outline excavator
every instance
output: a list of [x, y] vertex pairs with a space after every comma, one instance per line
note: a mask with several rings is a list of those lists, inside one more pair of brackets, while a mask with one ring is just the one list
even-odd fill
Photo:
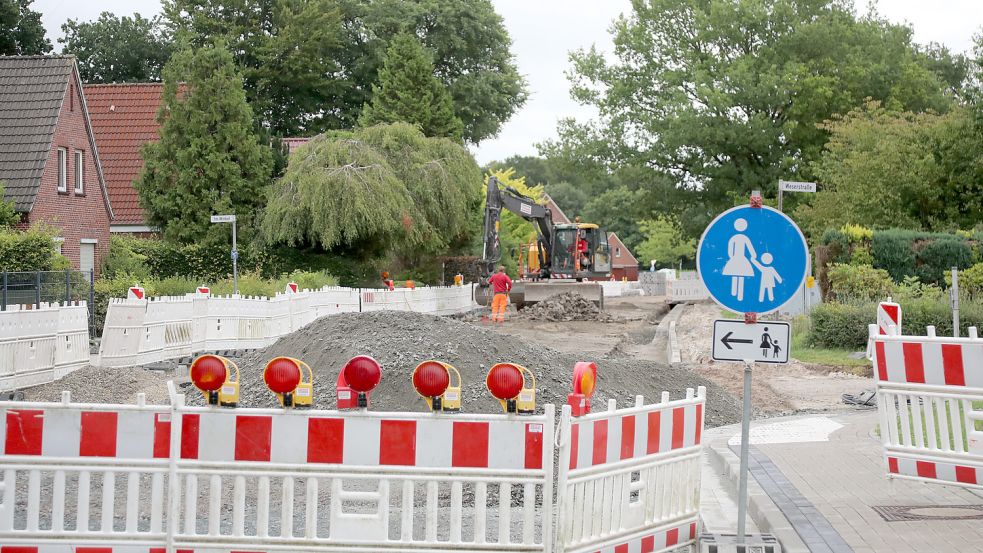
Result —
[[591, 279], [608, 279], [611, 275], [611, 260], [607, 233], [596, 224], [580, 223], [554, 223], [551, 210], [511, 187], [504, 186], [493, 175], [487, 182], [483, 250], [480, 263], [481, 285], [476, 288], [475, 299], [480, 305], [490, 305], [493, 294], [486, 280], [494, 272], [502, 257], [500, 237], [501, 211], [505, 209], [534, 224], [537, 232], [536, 242], [522, 247], [528, 249], [528, 262], [520, 265], [521, 279], [516, 281], [510, 295], [511, 302], [519, 309], [558, 294], [574, 292], [603, 306], [603, 288]]

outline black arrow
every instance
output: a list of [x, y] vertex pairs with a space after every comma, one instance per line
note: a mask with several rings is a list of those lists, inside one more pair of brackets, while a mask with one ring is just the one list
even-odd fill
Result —
[[733, 349], [730, 344], [733, 343], [748, 344], [752, 344], [754, 340], [746, 339], [731, 339], [733, 332], [729, 332], [720, 340], [729, 350]]

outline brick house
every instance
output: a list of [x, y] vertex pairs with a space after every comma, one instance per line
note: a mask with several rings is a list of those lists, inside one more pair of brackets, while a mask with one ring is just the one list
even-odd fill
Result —
[[109, 229], [113, 214], [75, 60], [72, 56], [0, 56], [0, 180], [5, 186], [5, 199], [14, 203], [16, 210], [22, 214], [21, 227], [45, 224], [59, 229], [62, 252], [76, 268], [98, 272], [109, 245]]
[[[608, 231], [608, 242], [612, 260], [612, 271], [611, 278], [619, 281], [622, 280], [637, 281], [639, 272], [638, 261], [629, 249], [613, 231]], [[572, 222], [565, 214], [553, 198], [544, 193], [545, 206], [550, 210], [555, 223], [568, 223]], [[598, 224], [603, 228], [603, 222], [589, 221]]]

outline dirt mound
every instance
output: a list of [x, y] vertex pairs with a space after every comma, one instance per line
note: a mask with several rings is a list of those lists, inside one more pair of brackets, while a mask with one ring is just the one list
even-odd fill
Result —
[[141, 392], [147, 393], [146, 404], [169, 404], [166, 382], [171, 376], [162, 372], [137, 367], [117, 368], [104, 368], [88, 366], [71, 373], [58, 381], [23, 390], [28, 401], [55, 402], [61, 401], [61, 393], [65, 390], [72, 391], [72, 402], [119, 404], [131, 404], [136, 402], [136, 393]]
[[580, 295], [572, 292], [568, 292], [552, 296], [521, 311], [520, 316], [525, 319], [554, 322], [585, 321], [612, 322], [617, 318], [600, 310], [596, 304]]
[[[464, 322], [422, 314], [399, 312], [346, 313], [320, 319], [280, 340], [268, 348], [246, 355], [239, 364], [241, 372], [241, 406], [268, 407], [278, 405], [262, 381], [262, 370], [271, 358], [283, 355], [297, 357], [310, 364], [315, 372], [315, 407], [328, 410], [335, 406], [335, 382], [342, 366], [353, 356], [363, 354], [372, 355], [383, 367], [382, 381], [371, 397], [373, 410], [426, 411], [425, 404], [412, 387], [411, 374], [416, 365], [428, 359], [437, 359], [454, 365], [462, 374], [464, 410], [472, 412], [500, 412], [500, 406], [485, 389], [484, 380], [489, 367], [498, 362], [514, 362], [530, 368], [537, 378], [537, 404], [563, 405], [569, 392], [572, 369], [577, 361], [588, 360], [598, 362], [600, 378], [593, 405], [603, 409], [608, 398], [617, 398], [620, 405], [627, 405], [637, 393], [646, 396], [647, 402], [656, 401], [663, 390], [671, 391], [673, 399], [681, 397], [687, 387], [708, 386], [707, 424], [714, 426], [739, 421], [740, 405], [734, 398], [709, 381], [686, 370], [625, 358], [614, 359], [594, 356], [582, 358], [560, 352]], [[202, 402], [200, 394], [188, 393], [188, 403], [198, 404]]]

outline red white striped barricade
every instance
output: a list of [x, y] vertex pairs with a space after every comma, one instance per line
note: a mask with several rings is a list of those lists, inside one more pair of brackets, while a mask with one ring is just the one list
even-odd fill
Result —
[[926, 336], [880, 335], [878, 325], [870, 325], [870, 333], [874, 348], [875, 375], [878, 381], [878, 406], [882, 441], [885, 449], [885, 462], [889, 477], [912, 479], [972, 487], [983, 487], [983, 409], [983, 340], [979, 339], [975, 328], [971, 328], [969, 338], [936, 337], [933, 327], [929, 328]]
[[[891, 301], [889, 297], [889, 300], [878, 304], [876, 316], [877, 320], [878, 332], [883, 335], [890, 334], [902, 334], [902, 313], [900, 305]], [[897, 329], [892, 332], [891, 327]]]
[[112, 551], [156, 551], [164, 547], [198, 553], [229, 553], [233, 551], [548, 551], [552, 542], [554, 413], [551, 405], [540, 416], [389, 413], [216, 408], [164, 407], [69, 404], [0, 403], [0, 472], [4, 477], [0, 501], [0, 541], [5, 551]]
[[614, 399], [609, 402], [609, 410], [571, 419], [569, 405], [563, 409], [558, 489], [561, 500], [559, 511], [558, 541], [562, 550], [570, 553], [631, 551], [649, 553], [667, 551], [695, 543], [699, 513], [699, 499], [701, 468], [701, 441], [706, 388], [700, 387], [696, 396], [690, 388], [684, 400], [671, 401], [665, 392], [660, 403], [643, 406], [643, 398], [638, 395], [634, 407], [617, 410]]

